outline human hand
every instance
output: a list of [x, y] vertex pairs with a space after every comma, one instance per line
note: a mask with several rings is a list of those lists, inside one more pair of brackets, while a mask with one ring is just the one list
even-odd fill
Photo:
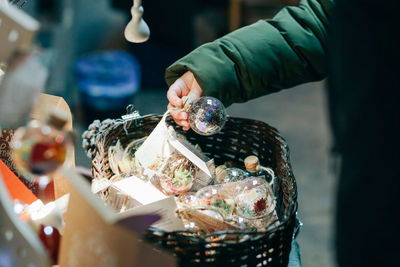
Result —
[[[197, 82], [192, 72], [188, 71], [184, 74], [171, 85], [167, 93], [167, 97], [169, 101], [167, 108], [170, 109], [177, 108], [182, 109], [184, 104], [182, 98], [186, 95], [190, 100], [194, 101], [198, 99], [205, 94]], [[178, 125], [182, 126], [184, 130], [190, 129], [188, 118], [188, 114], [185, 111], [171, 110], [171, 114], [173, 118]]]

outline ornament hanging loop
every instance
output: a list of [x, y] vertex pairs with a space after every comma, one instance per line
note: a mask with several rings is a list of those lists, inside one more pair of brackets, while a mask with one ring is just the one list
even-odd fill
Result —
[[132, 122], [136, 122], [136, 121], [140, 116], [140, 115], [139, 111], [135, 110], [134, 111], [134, 106], [133, 104], [129, 104], [126, 108], [126, 115], [121, 116], [123, 124], [123, 128], [126, 134], [128, 135], [128, 131], [127, 128], [130, 127]]

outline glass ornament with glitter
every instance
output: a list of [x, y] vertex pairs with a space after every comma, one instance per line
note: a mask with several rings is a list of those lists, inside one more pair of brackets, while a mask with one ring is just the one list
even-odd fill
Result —
[[211, 97], [202, 97], [194, 101], [187, 97], [183, 97], [184, 105], [184, 110], [188, 113], [188, 117], [189, 123], [192, 129], [198, 134], [207, 136], [212, 135], [222, 130], [225, 124], [226, 120], [226, 110], [222, 102], [215, 98]]
[[69, 135], [63, 128], [67, 120], [66, 116], [58, 112], [51, 112], [46, 122], [46, 123], [36, 120], [30, 121], [26, 127], [21, 127], [15, 132], [12, 143], [12, 157], [18, 171], [26, 178], [30, 180], [34, 180], [39, 176], [49, 175], [63, 165], [67, 157], [68, 152], [72, 146], [72, 141]]

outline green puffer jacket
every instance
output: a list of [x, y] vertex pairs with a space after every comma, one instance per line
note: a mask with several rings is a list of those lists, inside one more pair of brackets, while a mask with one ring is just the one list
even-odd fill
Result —
[[327, 28], [333, 5], [333, 0], [303, 0], [298, 7], [287, 7], [282, 10], [271, 20], [261, 20], [251, 25], [244, 27], [210, 43], [204, 44], [170, 66], [166, 71], [166, 81], [169, 86], [184, 73], [188, 70], [192, 71], [205, 94], [219, 99], [227, 106], [235, 102], [242, 102], [303, 83], [323, 79], [327, 73], [326, 63], [327, 43]]

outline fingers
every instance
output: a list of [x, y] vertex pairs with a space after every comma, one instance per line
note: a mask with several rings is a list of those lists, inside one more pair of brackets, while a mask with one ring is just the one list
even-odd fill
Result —
[[[183, 108], [183, 104], [182, 97], [188, 93], [186, 89], [186, 85], [182, 79], [180, 78], [172, 84], [167, 93], [167, 97], [169, 101], [169, 103], [167, 107], [168, 110], [176, 108]], [[184, 130], [188, 130], [190, 127], [188, 121], [187, 122], [188, 114], [185, 112], [175, 110], [171, 110], [171, 114], [174, 120], [178, 125], [182, 126]]]
[[[178, 125], [182, 126], [184, 130], [186, 130], [190, 129], [190, 126], [188, 120], [188, 115], [186, 112], [175, 110], [171, 110], [171, 112], [170, 112], [174, 120]], [[174, 108], [173, 107], [170, 103], [167, 108], [170, 109]]]
[[177, 108], [182, 108], [183, 104], [181, 97], [182, 97], [180, 91], [179, 92], [178, 88], [172, 87], [176, 84], [174, 83], [170, 88], [167, 93], [167, 98], [169, 102], [172, 106], [172, 107]]
[[[193, 102], [199, 98], [204, 94], [201, 88], [197, 82], [192, 72], [188, 71], [184, 74], [171, 85], [167, 93], [167, 97], [169, 101], [168, 109], [179, 108], [183, 108], [183, 103], [182, 96], [188, 96]], [[182, 126], [184, 130], [190, 129], [190, 125], [188, 121], [188, 114], [185, 112], [175, 110], [171, 110], [171, 114], [173, 118], [178, 125]]]
[[167, 93], [167, 97], [169, 101], [174, 107], [181, 108], [183, 107], [182, 97], [187, 95], [188, 94], [190, 90], [182, 76], [182, 77], [176, 80], [170, 87]]
[[188, 118], [188, 114], [186, 112], [179, 110], [174, 110], [174, 107], [170, 104], [168, 104], [167, 109], [172, 111], [170, 112], [174, 119], [181, 120], [187, 120]]

